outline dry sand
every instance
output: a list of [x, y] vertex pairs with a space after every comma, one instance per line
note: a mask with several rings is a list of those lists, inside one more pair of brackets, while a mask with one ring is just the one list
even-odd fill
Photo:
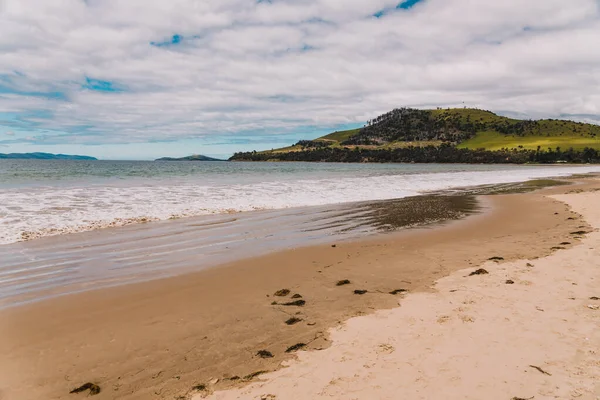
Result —
[[[512, 260], [548, 255], [562, 242], [578, 243], [569, 233], [589, 226], [563, 203], [543, 196], [549, 193], [574, 190], [567, 187], [538, 193], [485, 197], [493, 211], [439, 228], [386, 235], [376, 239], [299, 249], [237, 262], [185, 276], [70, 295], [0, 311], [0, 398], [4, 400], [73, 399], [87, 397], [87, 393], [69, 394], [70, 390], [88, 381], [98, 384], [103, 390], [93, 399], [187, 399], [194, 395], [239, 386], [244, 379], [227, 379], [263, 371], [272, 371], [294, 356], [284, 351], [295, 343], [307, 343], [309, 351], [329, 347], [328, 329], [349, 318], [397, 306], [399, 297], [387, 293], [395, 288], [418, 292], [401, 301], [402, 308], [350, 321], [343, 330], [333, 332], [334, 348], [304, 355], [301, 363], [279, 372], [267, 387], [252, 387], [254, 397], [272, 392], [281, 398], [315, 398], [321, 396], [345, 398], [385, 398], [384, 391], [414, 382], [414, 398], [419, 388], [426, 398], [448, 383], [476, 391], [477, 383], [489, 388], [493, 382], [512, 396], [532, 396], [510, 377], [534, 364], [550, 370], [552, 377], [533, 371], [525, 374], [533, 382], [559, 382], [543, 380], [563, 376], [560, 368], [547, 363], [562, 361], [558, 353], [534, 357], [537, 344], [518, 354], [533, 353], [519, 370], [512, 369], [511, 348], [522, 348], [520, 340], [543, 343], [553, 337], [554, 328], [543, 325], [555, 310], [556, 301], [566, 310], [569, 327], [558, 332], [570, 341], [579, 336], [577, 315], [565, 306], [583, 307], [583, 290], [589, 282], [583, 276], [593, 271], [570, 272], [578, 285], [571, 285], [572, 295], [555, 294], [562, 282], [542, 283], [541, 267], [508, 274], [499, 270], [513, 264], [491, 265], [491, 275], [464, 278], [464, 271], [438, 282], [439, 294], [429, 293], [435, 280], [471, 265], [471, 270], [495, 255]], [[523, 329], [530, 321], [515, 318], [517, 328], [509, 330], [511, 341], [495, 333], [493, 317], [504, 312], [528, 315], [538, 330], [532, 333]], [[525, 296], [533, 289], [550, 298], [535, 304], [546, 311], [531, 310], [526, 296], [515, 310], [501, 306], [513, 296]], [[480, 340], [483, 345], [479, 367], [473, 369], [470, 342]], [[301, 307], [274, 305], [270, 303], [289, 301], [293, 293], [300, 293], [307, 304]], [[413, 310], [413, 320], [407, 315], [394, 316], [423, 302], [431, 305]], [[286, 287], [293, 291], [283, 300], [272, 295], [275, 291]], [[465, 288], [480, 283], [490, 285], [481, 292]], [[270, 350], [273, 358], [256, 357], [258, 350]], [[370, 396], [353, 392], [367, 389], [382, 390]], [[283, 322], [292, 317], [303, 320], [291, 326]], [[337, 280], [350, 279], [351, 285], [336, 286]], [[517, 282], [513, 285], [504, 285], [505, 274]], [[454, 358], [445, 359], [440, 343]], [[488, 380], [489, 366], [494, 366], [494, 379]], [[369, 290], [365, 295], [354, 294], [354, 290]], [[570, 254], [568, 250], [558, 252], [554, 257]], [[465, 336], [460, 329], [476, 329]], [[577, 308], [586, 315], [595, 310]], [[581, 361], [591, 357], [582, 350]], [[242, 392], [231, 392], [225, 396], [238, 396]], [[594, 341], [594, 331], [585, 336]], [[325, 383], [319, 376], [329, 377]]]
[[322, 351], [299, 352], [297, 361], [289, 362], [289, 367], [264, 376], [264, 380], [236, 390], [218, 392], [207, 398], [216, 400], [245, 399], [467, 399], [600, 399], [600, 247], [600, 192], [592, 192], [555, 196], [585, 218], [596, 229], [576, 246], [539, 259], [497, 263], [488, 261], [483, 266], [490, 274], [468, 276], [475, 268], [463, 269], [437, 281], [432, 293], [412, 293], [399, 301], [400, 307], [353, 319], [331, 331], [332, 346]]

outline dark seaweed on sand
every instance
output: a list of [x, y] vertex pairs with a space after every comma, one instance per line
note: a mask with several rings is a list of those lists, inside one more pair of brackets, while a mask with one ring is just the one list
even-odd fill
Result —
[[396, 289], [394, 290], [389, 292], [389, 294], [394, 295], [406, 292], [408, 291], [405, 289]]
[[489, 272], [486, 270], [482, 268], [478, 269], [477, 270], [470, 273], [469, 276], [478, 275], [488, 274]]
[[265, 350], [261, 350], [257, 352], [257, 356], [261, 357], [262, 358], [272, 358], [273, 356], [273, 354], [269, 351]]
[[287, 296], [290, 292], [290, 290], [288, 289], [280, 289], [274, 293], [274, 296], [282, 297]]
[[350, 284], [351, 282], [349, 280], [345, 279], [343, 280], [341, 280], [336, 283], [336, 286], [340, 286]]
[[243, 377], [244, 378], [242, 379], [247, 381], [252, 379], [260, 375], [267, 373], [269, 371], [260, 370], [262, 371], [257, 371], [247, 375]]
[[495, 256], [490, 258], [487, 260], [494, 261], [502, 261], [505, 259], [502, 257]]
[[574, 235], [584, 235], [588, 233], [589, 232], [581, 230], [579, 231], [572, 232], [569, 234]]
[[365, 294], [366, 292], [367, 294], [367, 290], [354, 290], [354, 294], [361, 295]]
[[288, 325], [292, 325], [302, 321], [302, 319], [294, 317], [292, 317], [287, 320], [284, 322]]
[[306, 302], [305, 300], [295, 300], [297, 301], [293, 301], [285, 303], [281, 303], [281, 305], [286, 306], [303, 306], [307, 303]]
[[302, 298], [302, 295], [298, 294], [294, 294], [291, 298], [293, 299]]
[[293, 352], [302, 348], [306, 346], [306, 344], [304, 343], [298, 343], [294, 345], [287, 348], [285, 351], [287, 353]]
[[93, 383], [89, 382], [88, 382], [79, 387], [76, 388], [70, 391], [71, 394], [75, 393], [79, 393], [85, 391], [89, 389], [89, 394], [90, 396], [99, 394], [101, 390], [99, 386]]

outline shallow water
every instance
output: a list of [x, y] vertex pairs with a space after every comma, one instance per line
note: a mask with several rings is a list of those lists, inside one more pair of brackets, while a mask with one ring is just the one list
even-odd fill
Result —
[[0, 246], [0, 308], [50, 297], [87, 290], [148, 280], [202, 270], [221, 263], [260, 255], [274, 251], [341, 240], [346, 240], [385, 230], [422, 226], [460, 218], [477, 210], [476, 200], [470, 195], [436, 195], [366, 203], [354, 203], [341, 206], [323, 206], [204, 216], [58, 236]]
[[428, 192], [466, 186], [518, 182], [539, 178], [600, 171], [600, 166], [565, 167], [561, 166], [397, 164], [272, 163], [186, 162], [104, 161], [36, 160], [0, 160], [0, 244], [109, 227], [203, 215], [224, 214], [256, 210], [272, 210], [308, 206], [318, 206], [353, 202], [403, 198]]

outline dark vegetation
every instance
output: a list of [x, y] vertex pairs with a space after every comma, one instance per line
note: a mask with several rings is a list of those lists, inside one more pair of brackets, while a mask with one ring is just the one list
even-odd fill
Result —
[[497, 164], [552, 163], [560, 162], [571, 163], [600, 163], [600, 151], [588, 147], [580, 151], [572, 149], [564, 150], [559, 149], [537, 150], [516, 149], [495, 151], [479, 149], [475, 150], [455, 147], [446, 143], [439, 146], [428, 145], [423, 147], [413, 146], [398, 148], [363, 148], [327, 147], [302, 151], [285, 152], [279, 153], [261, 152], [235, 153], [231, 160], [242, 161], [301, 161], [324, 162], [338, 162], [353, 163], [358, 162], [399, 163], [493, 163]]
[[480, 130], [484, 130], [482, 123], [478, 123], [468, 118], [464, 121], [459, 114], [455, 114], [446, 116], [441, 114], [436, 115], [430, 111], [405, 108], [400, 108], [381, 115], [370, 121], [355, 135], [346, 140], [341, 144], [364, 145], [378, 145], [398, 141], [439, 141], [455, 143], [471, 138]]

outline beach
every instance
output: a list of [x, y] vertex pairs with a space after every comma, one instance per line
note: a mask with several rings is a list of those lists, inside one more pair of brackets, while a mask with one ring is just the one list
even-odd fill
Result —
[[600, 211], [597, 206], [599, 198], [598, 192], [553, 196], [584, 217], [595, 228], [576, 246], [538, 259], [524, 259], [508, 262], [488, 261], [481, 266], [488, 272], [478, 274], [474, 268], [460, 270], [438, 280], [430, 293], [411, 293], [399, 302], [399, 307], [352, 319], [330, 331], [331, 347], [320, 351], [298, 353], [298, 359], [286, 363], [286, 368], [261, 377], [261, 381], [244, 388], [207, 396], [200, 394], [192, 398], [221, 400], [240, 399], [398, 399], [598, 399], [600, 395], [600, 270], [598, 266], [600, 238]]
[[[412, 370], [403, 386], [408, 398], [437, 398], [446, 384], [433, 384], [437, 375], [456, 384], [456, 398], [467, 398], [481, 389], [487, 398], [506, 398], [510, 383], [511, 397], [546, 396], [523, 382], [516, 372], [511, 354], [521, 355], [533, 340], [552, 350], [556, 334], [578, 339], [561, 342], [561, 354], [583, 352], [575, 361], [588, 369], [578, 379], [587, 384], [572, 388], [588, 398], [598, 389], [588, 384], [597, 372], [597, 356], [580, 344], [588, 337], [590, 346], [597, 342], [598, 312], [587, 306], [599, 279], [592, 268], [597, 256], [592, 250], [597, 217], [593, 205], [597, 205], [600, 183], [593, 178], [580, 178], [582, 184], [544, 189], [533, 193], [507, 194], [480, 197], [481, 212], [445, 224], [280, 251], [235, 261], [193, 273], [60, 296], [0, 310], [1, 334], [0, 399], [54, 399], [86, 397], [68, 392], [89, 381], [102, 388], [96, 399], [164, 399], [214, 396], [220, 398], [318, 398], [392, 398], [400, 388], [394, 384], [400, 367]], [[550, 271], [564, 255], [581, 259], [582, 269], [565, 302], [580, 308], [559, 308], [560, 297], [547, 298], [530, 313], [530, 299], [566, 292], [563, 270]], [[570, 317], [585, 316], [581, 324], [558, 325], [534, 332], [508, 325], [497, 331], [495, 324], [513, 312], [517, 326], [545, 326], [547, 315], [555, 322], [554, 307]], [[532, 357], [531, 364], [552, 372], [552, 376], [533, 370], [536, 383], [557, 375], [571, 386], [569, 375], [556, 372], [548, 362], [568, 362], [558, 357]], [[457, 346], [464, 354], [456, 366], [448, 361], [457, 354], [435, 350]], [[479, 351], [487, 338], [498, 343], [497, 353]], [[421, 376], [394, 357], [423, 364]], [[419, 349], [437, 354], [437, 363], [419, 355]], [[482, 266], [490, 274], [464, 277]], [[491, 364], [504, 372], [492, 373], [482, 366]], [[352, 369], [379, 371], [364, 377]], [[308, 370], [328, 380], [305, 378]], [[539, 266], [528, 276], [526, 262]], [[284, 296], [274, 296], [281, 288], [291, 292]], [[482, 327], [475, 337], [468, 327]], [[488, 299], [502, 297], [498, 305]], [[509, 340], [511, 352], [504, 350]], [[389, 362], [376, 362], [388, 356]]]

